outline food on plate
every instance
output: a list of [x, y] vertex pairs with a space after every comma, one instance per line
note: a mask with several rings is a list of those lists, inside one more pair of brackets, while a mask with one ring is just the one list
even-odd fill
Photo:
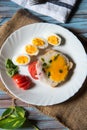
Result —
[[11, 59], [6, 59], [5, 63], [6, 71], [7, 75], [11, 77], [17, 73], [18, 73], [18, 66], [14, 65]]
[[28, 65], [28, 70], [32, 78], [36, 79], [37, 80], [38, 79], [37, 74], [36, 66], [37, 62], [38, 61], [35, 61], [31, 63]]
[[14, 64], [17, 65], [27, 65], [30, 61], [30, 57], [28, 55], [22, 54], [24, 55], [18, 55], [14, 57], [13, 56], [13, 60], [12, 58]]
[[31, 88], [32, 83], [30, 78], [28, 76], [22, 75], [18, 73], [18, 66], [14, 65], [11, 59], [7, 59], [5, 63], [6, 71], [6, 72], [8, 75], [9, 76], [12, 78], [18, 87], [24, 89], [25, 90]]
[[17, 74], [12, 77], [12, 78], [18, 87], [23, 89], [26, 90], [30, 88], [31, 88], [32, 84], [32, 83], [31, 79], [27, 76], [19, 74]]
[[43, 49], [47, 47], [48, 45], [48, 44], [43, 38], [37, 37], [32, 39], [32, 44], [36, 46], [41, 49]]
[[68, 75], [71, 68], [72, 68], [73, 64], [65, 55], [57, 51], [53, 50], [49, 50], [49, 51], [44, 54], [45, 55], [40, 56], [37, 62], [36, 67], [37, 73], [39, 80], [43, 82], [44, 84], [44, 82], [48, 84], [53, 87], [55, 87], [62, 82], [64, 82], [66, 79]]
[[26, 45], [25, 48], [25, 52], [29, 55], [37, 55], [39, 52], [38, 48], [34, 45]]
[[52, 45], [55, 46], [56, 46], [60, 45], [61, 41], [61, 40], [60, 36], [59, 36], [55, 34], [51, 34], [53, 35], [49, 35], [47, 38], [47, 42]]

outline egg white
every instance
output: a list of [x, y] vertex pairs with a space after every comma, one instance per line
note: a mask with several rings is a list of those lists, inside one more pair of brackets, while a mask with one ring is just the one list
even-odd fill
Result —
[[45, 44], [41, 46], [38, 45], [37, 47], [40, 49], [44, 49], [48, 47], [48, 43], [45, 38], [41, 37], [35, 37], [31, 40], [33, 41], [33, 39], [38, 38], [43, 40]]
[[[24, 46], [24, 51], [27, 55], [34, 56], [38, 55], [39, 51], [39, 49], [35, 46], [37, 49], [37, 51], [32, 53], [31, 55], [31, 53], [27, 53], [25, 47], [26, 49], [26, 47], [28, 44]], [[29, 45], [31, 45], [30, 43]], [[34, 45], [33, 44], [33, 46], [34, 46]]]
[[[48, 34], [46, 38], [48, 43], [51, 45], [55, 46], [59, 46], [61, 43], [61, 37], [59, 35], [52, 33], [50, 34]], [[59, 41], [56, 45], [51, 43], [52, 42], [48, 42], [48, 37], [51, 36], [56, 36], [59, 40]]]
[[[29, 56], [25, 54], [20, 54], [22, 55], [17, 55], [12, 58], [12, 60], [15, 65], [22, 66], [28, 65], [30, 61], [30, 57]], [[28, 62], [26, 63], [21, 64], [17, 62], [16, 63], [16, 59], [20, 56], [26, 56], [28, 58]]]

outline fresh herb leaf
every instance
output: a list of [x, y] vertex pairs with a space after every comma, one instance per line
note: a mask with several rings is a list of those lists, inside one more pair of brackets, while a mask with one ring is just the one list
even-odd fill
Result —
[[0, 122], [0, 128], [8, 129], [12, 129], [20, 127], [25, 121], [26, 120], [25, 115], [25, 110], [23, 108], [19, 107], [11, 107], [13, 108], [9, 108], [2, 114]]
[[6, 71], [7, 75], [11, 77], [15, 75], [17, 72], [18, 74], [18, 66], [14, 65], [12, 61], [9, 59], [7, 59], [5, 63]]
[[58, 57], [60, 55], [58, 54], [57, 54], [54, 58], [55, 61]]
[[5, 61], [5, 65], [7, 69], [11, 68], [15, 68], [17, 66], [15, 65], [14, 65], [12, 61], [9, 59], [8, 59]]
[[43, 66], [47, 66], [47, 62], [46, 64], [44, 61]]
[[13, 129], [18, 128], [25, 122], [26, 118], [18, 117], [14, 117], [14, 118], [10, 116], [8, 116], [8, 117], [0, 121], [0, 128], [9, 129]]
[[2, 115], [0, 118], [0, 120], [2, 120], [7, 117], [13, 113], [13, 109], [11, 108], [10, 108], [6, 109], [6, 110]]
[[45, 61], [44, 58], [42, 58], [40, 59], [44, 62]]
[[[25, 118], [25, 113], [26, 111], [21, 107], [17, 107], [19, 106], [15, 107], [12, 107], [5, 110], [7, 111], [4, 112], [0, 118], [0, 128], [5, 129], [15, 129], [21, 127], [21, 129], [23, 125], [27, 120], [26, 116]], [[29, 127], [32, 126], [34, 128], [36, 129], [34, 130], [39, 130], [39, 128], [34, 124], [29, 121], [29, 122], [26, 123], [30, 124]]]
[[25, 116], [25, 110], [21, 107], [14, 107], [17, 109], [15, 110], [18, 116], [23, 117]]
[[10, 78], [11, 77], [14, 76], [17, 72], [18, 74], [18, 67], [14, 69], [13, 68], [7, 69], [6, 72]]
[[50, 77], [51, 73], [49, 71], [48, 73], [48, 77]]
[[51, 61], [53, 60], [49, 60], [49, 63], [53, 62]]
[[42, 69], [42, 70], [45, 74], [45, 69], [43, 68]]

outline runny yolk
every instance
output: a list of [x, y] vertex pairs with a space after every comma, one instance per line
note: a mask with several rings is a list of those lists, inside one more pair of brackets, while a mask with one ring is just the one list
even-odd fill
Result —
[[16, 58], [16, 62], [20, 64], [24, 64], [28, 63], [29, 60], [27, 56], [19, 56]]
[[[45, 70], [45, 72], [50, 74], [49, 77], [51, 79], [56, 82], [59, 82], [64, 81], [68, 73], [68, 66], [66, 61], [64, 57], [60, 55], [55, 59], [55, 56], [53, 61], [52, 59], [52, 61], [49, 66], [50, 67], [46, 67]], [[53, 57], [52, 58], [53, 60]]]
[[38, 38], [34, 38], [32, 41], [33, 45], [40, 46], [42, 46], [46, 43], [42, 40], [44, 39]]

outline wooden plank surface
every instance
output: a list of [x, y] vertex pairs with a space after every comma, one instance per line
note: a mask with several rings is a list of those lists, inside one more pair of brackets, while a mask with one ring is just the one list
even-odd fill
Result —
[[[29, 114], [28, 119], [33, 122], [36, 122], [36, 124], [40, 130], [69, 130], [68, 128], [64, 126], [59, 122], [57, 121], [53, 118], [45, 115], [38, 110], [34, 107], [30, 107], [25, 103], [17, 99], [16, 101], [15, 99], [15, 104], [18, 106], [22, 106]], [[0, 115], [2, 115], [2, 114], [6, 109], [7, 108], [11, 106], [12, 106], [12, 101], [11, 97], [2, 91], [0, 91]], [[34, 129], [28, 126], [26, 128], [26, 124], [22, 130], [34, 130]], [[15, 129], [17, 130], [21, 130], [21, 128], [19, 129]]]
[[[54, 19], [54, 23], [59, 24], [69, 29], [73, 32], [73, 30], [75, 31], [78, 36], [79, 33], [79, 36], [84, 36], [82, 37], [87, 38], [87, 0], [78, 0], [78, 1], [72, 12], [70, 16], [71, 16], [69, 20], [68, 20], [66, 24], [57, 23], [59, 22], [55, 20]], [[21, 8], [20, 6], [14, 3], [9, 0], [0, 0], [0, 25], [1, 25], [11, 18], [14, 13], [19, 9]], [[49, 19], [46, 20], [49, 22], [53, 22], [53, 20]], [[45, 19], [43, 18], [45, 17], [41, 16], [42, 19]]]

